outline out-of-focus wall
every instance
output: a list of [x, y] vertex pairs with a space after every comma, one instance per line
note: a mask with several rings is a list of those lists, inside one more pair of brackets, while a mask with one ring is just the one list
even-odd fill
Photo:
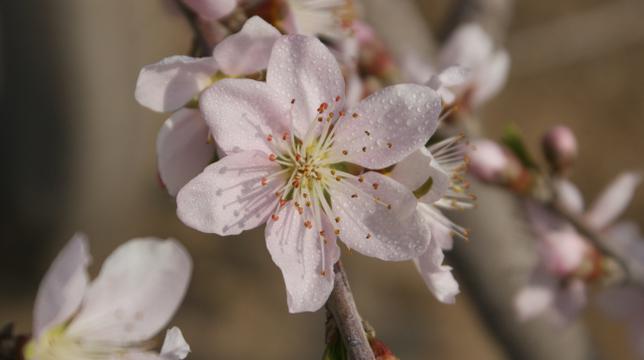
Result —
[[[300, 359], [319, 358], [323, 348], [324, 313], [289, 315], [286, 306], [284, 285], [264, 246], [262, 229], [226, 239], [200, 234], [185, 227], [175, 217], [173, 200], [157, 184], [155, 164], [155, 136], [166, 115], [151, 112], [136, 103], [132, 94], [140, 66], [189, 50], [191, 39], [189, 28], [171, 1], [81, 0], [47, 1], [26, 0], [0, 3], [1, 87], [2, 141], [4, 213], [8, 214], [0, 232], [0, 282], [9, 290], [0, 289], [0, 320], [15, 320], [19, 330], [29, 331], [32, 303], [40, 276], [63, 244], [76, 230], [88, 233], [94, 257], [93, 272], [114, 247], [133, 236], [176, 237], [187, 246], [195, 261], [194, 279], [185, 302], [173, 322], [182, 327], [193, 348], [192, 359], [244, 359], [261, 358]], [[552, 36], [547, 30], [569, 18], [613, 6], [625, 6], [625, 14], [642, 8], [635, 2], [588, 2], [568, 0], [547, 5], [536, 2], [519, 2], [510, 37], [510, 51], [518, 59], [506, 90], [484, 110], [489, 135], [496, 136], [507, 121], [516, 122], [524, 131], [533, 145], [547, 127], [562, 120], [578, 131], [583, 154], [574, 177], [586, 194], [594, 194], [620, 170], [642, 167], [644, 102], [644, 76], [640, 67], [644, 59], [644, 42], [641, 37], [570, 62], [556, 63], [557, 54], [571, 50], [542, 41], [543, 51], [531, 50], [551, 60], [547, 68], [536, 68], [523, 54], [526, 36]], [[479, 321], [466, 295], [458, 297], [456, 306], [440, 305], [427, 291], [410, 263], [385, 263], [347, 252], [343, 254], [361, 312], [402, 359], [444, 358], [498, 359], [502, 355]], [[602, 347], [627, 348], [626, 342], [616, 336], [604, 336], [600, 330], [606, 327], [622, 335], [621, 330], [596, 315], [590, 316]], [[640, 191], [627, 214], [644, 226], [644, 191]], [[423, 5], [434, 28], [449, 5], [438, 1], [435, 12], [431, 1]], [[601, 22], [584, 23], [596, 29], [632, 26], [628, 33], [642, 32], [641, 25], [615, 20], [607, 25]], [[578, 30], [582, 20], [566, 30], [573, 44], [588, 36]], [[626, 350], [611, 358], [626, 358]]]

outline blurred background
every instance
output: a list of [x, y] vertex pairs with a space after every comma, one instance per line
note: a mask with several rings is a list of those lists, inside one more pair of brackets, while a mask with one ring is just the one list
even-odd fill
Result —
[[[236, 237], [220, 238], [199, 233], [182, 225], [175, 215], [175, 202], [160, 186], [156, 176], [155, 143], [157, 131], [165, 117], [139, 106], [134, 99], [134, 87], [140, 67], [168, 56], [189, 52], [192, 38], [189, 26], [171, 0], [23, 0], [0, 2], [0, 79], [2, 219], [0, 230], [0, 323], [15, 321], [18, 331], [30, 331], [32, 306], [40, 278], [64, 243], [78, 230], [90, 236], [94, 274], [106, 256], [120, 243], [138, 236], [175, 237], [185, 244], [194, 258], [195, 270], [188, 296], [172, 323], [180, 326], [193, 349], [190, 359], [320, 359], [324, 346], [324, 313], [288, 315], [283, 279], [265, 249], [262, 229]], [[582, 152], [573, 177], [589, 201], [622, 170], [644, 169], [644, 41], [643, 2], [635, 0], [516, 1], [506, 43], [513, 62], [507, 87], [481, 112], [486, 135], [496, 139], [508, 123], [517, 124], [536, 153], [542, 133], [554, 124], [565, 123], [577, 133]], [[401, 359], [503, 359], [511, 356], [488, 328], [490, 317], [513, 315], [510, 307], [495, 315], [481, 310], [466, 284], [455, 305], [439, 304], [428, 291], [411, 263], [386, 263], [344, 251], [343, 257], [360, 311]], [[625, 329], [591, 307], [576, 328], [601, 358], [634, 359]], [[447, 0], [399, 1], [417, 19], [413, 32], [418, 39], [440, 33], [454, 3]], [[403, 21], [397, 28], [377, 24], [391, 0], [363, 0], [366, 14], [387, 40], [397, 31], [408, 32]], [[497, 208], [507, 208], [509, 201], [486, 189], [477, 209], [467, 216], [483, 219]], [[496, 231], [528, 244], [525, 228], [510, 216], [495, 220]], [[644, 226], [644, 190], [639, 190], [625, 216]], [[497, 251], [476, 235], [456, 251]], [[504, 288], [507, 278], [501, 276], [488, 280]], [[457, 266], [458, 278], [469, 269]], [[511, 263], [505, 274], [510, 278], [514, 275]]]

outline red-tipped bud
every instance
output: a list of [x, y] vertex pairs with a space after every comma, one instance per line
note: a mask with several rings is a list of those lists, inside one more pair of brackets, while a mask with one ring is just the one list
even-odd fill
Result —
[[569, 169], [576, 159], [578, 152], [577, 140], [571, 129], [565, 126], [560, 125], [552, 128], [545, 134], [542, 140], [542, 146], [544, 154], [554, 172], [561, 173]]

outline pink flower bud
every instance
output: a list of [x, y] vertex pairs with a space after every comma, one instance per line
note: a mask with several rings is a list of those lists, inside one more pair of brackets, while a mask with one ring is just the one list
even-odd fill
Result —
[[576, 138], [571, 129], [565, 126], [560, 125], [552, 128], [544, 135], [542, 142], [543, 151], [552, 168], [556, 172], [562, 172], [568, 169], [576, 159], [578, 151], [577, 142]]
[[507, 155], [501, 147], [496, 143], [490, 140], [482, 139], [473, 142], [473, 149], [470, 153], [470, 162], [469, 167], [471, 174], [483, 182], [492, 183], [497, 183], [502, 182], [509, 164], [509, 160]]

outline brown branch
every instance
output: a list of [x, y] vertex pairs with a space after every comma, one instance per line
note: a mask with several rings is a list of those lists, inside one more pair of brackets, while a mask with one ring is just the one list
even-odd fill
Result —
[[336, 324], [344, 341], [347, 350], [352, 360], [374, 360], [375, 358], [370, 346], [359, 314], [349, 285], [347, 276], [339, 260], [334, 267], [334, 288], [326, 304], [328, 311], [333, 315]]

